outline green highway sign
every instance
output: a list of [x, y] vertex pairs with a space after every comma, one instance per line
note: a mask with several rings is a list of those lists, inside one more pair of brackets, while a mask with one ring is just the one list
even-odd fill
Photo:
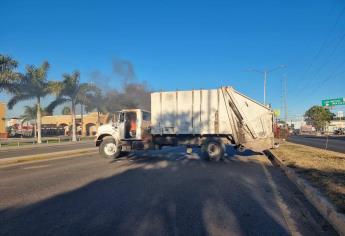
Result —
[[345, 105], [345, 98], [335, 98], [337, 99], [332, 99], [322, 100], [322, 106], [330, 107], [331, 106], [341, 105]]

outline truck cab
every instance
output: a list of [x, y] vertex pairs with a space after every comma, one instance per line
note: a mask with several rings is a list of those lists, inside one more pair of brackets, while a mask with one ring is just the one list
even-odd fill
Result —
[[105, 158], [116, 158], [120, 156], [121, 152], [127, 152], [133, 150], [144, 149], [149, 147], [151, 142], [151, 137], [149, 132], [150, 124], [150, 112], [140, 109], [125, 109], [120, 111], [115, 114], [113, 119], [110, 123], [103, 125], [99, 127], [96, 136], [96, 146], [99, 147], [100, 154]]

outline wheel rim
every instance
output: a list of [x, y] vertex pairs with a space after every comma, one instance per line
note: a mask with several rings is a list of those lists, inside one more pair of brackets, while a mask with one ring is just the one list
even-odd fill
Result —
[[208, 148], [207, 146], [207, 151], [210, 157], [211, 157], [219, 155], [220, 151], [220, 148], [218, 144], [216, 143], [209, 143]]
[[111, 156], [115, 154], [117, 150], [117, 146], [113, 143], [107, 143], [104, 148], [104, 150], [105, 154]]

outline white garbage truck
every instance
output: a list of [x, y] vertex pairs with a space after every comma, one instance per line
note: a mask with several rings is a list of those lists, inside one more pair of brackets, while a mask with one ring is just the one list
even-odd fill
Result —
[[262, 151], [274, 147], [273, 120], [273, 111], [268, 107], [242, 94], [230, 87], [222, 87], [217, 89], [161, 92], [151, 92], [151, 112], [138, 109], [131, 109], [119, 111], [115, 122], [99, 127], [96, 139], [96, 146], [99, 146], [100, 154], [106, 158], [116, 158], [123, 152], [139, 149], [153, 148], [158, 149], [164, 146], [173, 146], [184, 145], [188, 147], [199, 146], [207, 159], [220, 160], [225, 154], [225, 145], [232, 145], [240, 150], [249, 149], [256, 151]]

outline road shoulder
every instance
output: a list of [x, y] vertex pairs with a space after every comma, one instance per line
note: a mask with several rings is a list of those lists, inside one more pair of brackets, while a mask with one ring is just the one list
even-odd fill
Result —
[[[326, 151], [301, 145], [285, 143], [278, 149], [273, 150], [267, 153], [274, 161], [278, 165], [282, 168], [291, 181], [295, 183], [298, 188], [302, 191], [305, 196], [326, 219], [337, 229], [340, 234], [345, 234], [345, 216], [343, 213], [341, 193], [337, 193], [331, 192], [329, 188], [334, 189], [334, 184], [339, 184], [340, 186], [339, 190], [341, 190], [341, 183], [339, 183], [338, 175], [331, 174], [334, 172], [339, 173], [338, 169], [343, 166], [338, 164], [339, 159], [343, 161], [344, 154]], [[327, 179], [327, 182], [319, 182], [324, 180]], [[305, 169], [307, 165], [310, 169]], [[337, 163], [337, 165], [330, 168]], [[323, 165], [322, 161], [325, 162]]]

